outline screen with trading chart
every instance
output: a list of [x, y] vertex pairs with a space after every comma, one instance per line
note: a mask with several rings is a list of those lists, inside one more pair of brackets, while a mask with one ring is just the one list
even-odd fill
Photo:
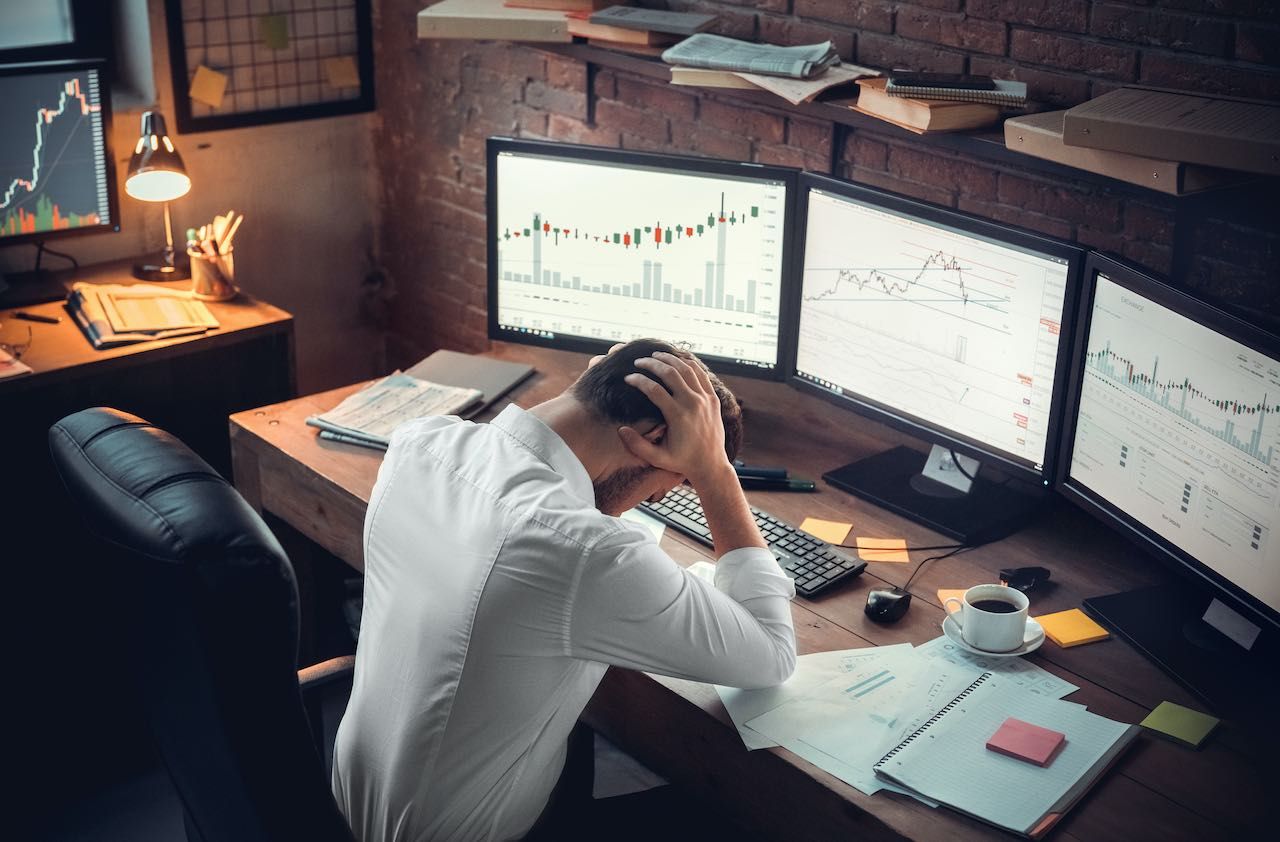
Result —
[[809, 384], [889, 416], [1040, 472], [1049, 448], [1050, 420], [1071, 262], [1069, 258], [974, 232], [984, 227], [976, 223], [969, 231], [902, 210], [903, 203], [879, 201], [856, 190], [850, 195], [810, 187], [807, 198], [796, 376]]
[[1280, 359], [1244, 344], [1100, 271], [1096, 276], [1082, 359], [1068, 481], [1245, 590], [1275, 610], [1280, 610], [1280, 545], [1275, 534], [1280, 514]]
[[786, 232], [794, 173], [785, 169], [493, 139], [490, 143], [490, 327], [492, 336], [586, 350], [649, 336], [680, 342], [699, 355], [766, 375], [778, 369]]
[[76, 63], [0, 67], [0, 109], [6, 130], [0, 134], [0, 243], [21, 239], [32, 239], [117, 226], [112, 211], [112, 190], [104, 98], [98, 67]]

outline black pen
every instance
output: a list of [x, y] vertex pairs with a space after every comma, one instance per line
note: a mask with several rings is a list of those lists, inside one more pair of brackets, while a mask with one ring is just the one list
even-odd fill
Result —
[[61, 321], [60, 317], [37, 314], [22, 311], [18, 311], [12, 314], [14, 318], [27, 321], [50, 324], [56, 324]]

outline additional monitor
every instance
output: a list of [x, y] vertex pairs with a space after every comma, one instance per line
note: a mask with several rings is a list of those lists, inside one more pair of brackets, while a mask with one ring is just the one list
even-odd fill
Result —
[[[798, 328], [793, 384], [898, 427], [935, 445], [930, 457], [902, 446], [828, 473], [828, 481], [964, 541], [990, 540], [1015, 528], [1044, 497], [1049, 484], [1065, 360], [1065, 335], [1082, 252], [1077, 248], [950, 211], [808, 173], [801, 178], [799, 223], [802, 233]], [[999, 482], [987, 476], [996, 471], [1005, 475]]]
[[785, 168], [539, 142], [491, 138], [488, 151], [489, 331], [491, 338], [599, 353], [617, 343], [648, 336], [683, 343], [719, 371], [779, 379], [783, 372], [785, 284], [796, 171]]
[[1187, 574], [1199, 586], [1137, 591], [1085, 601], [1085, 606], [1211, 702], [1222, 697], [1213, 691], [1233, 684], [1229, 656], [1240, 657], [1261, 644], [1258, 634], [1280, 632], [1280, 341], [1119, 262], [1092, 255], [1087, 268], [1081, 307], [1082, 326], [1073, 361], [1059, 485], [1063, 493]]
[[36, 241], [74, 234], [119, 230], [113, 165], [109, 144], [109, 99], [105, 87], [105, 65], [99, 61], [69, 61], [0, 66], [0, 112], [6, 129], [0, 136], [0, 247], [15, 242]]

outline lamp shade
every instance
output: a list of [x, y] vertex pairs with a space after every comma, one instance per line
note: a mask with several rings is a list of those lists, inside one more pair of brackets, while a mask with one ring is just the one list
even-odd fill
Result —
[[176, 199], [186, 194], [190, 189], [191, 184], [182, 159], [168, 136], [164, 119], [159, 112], [147, 111], [142, 114], [140, 136], [130, 160], [125, 183], [125, 190], [131, 197], [145, 201], [164, 202]]

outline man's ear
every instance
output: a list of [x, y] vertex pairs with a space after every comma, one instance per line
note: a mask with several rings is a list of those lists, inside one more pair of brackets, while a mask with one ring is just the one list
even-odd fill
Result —
[[654, 444], [659, 444], [664, 439], [667, 432], [667, 426], [665, 422], [660, 422], [647, 432], [643, 433], [643, 437], [650, 442]]

